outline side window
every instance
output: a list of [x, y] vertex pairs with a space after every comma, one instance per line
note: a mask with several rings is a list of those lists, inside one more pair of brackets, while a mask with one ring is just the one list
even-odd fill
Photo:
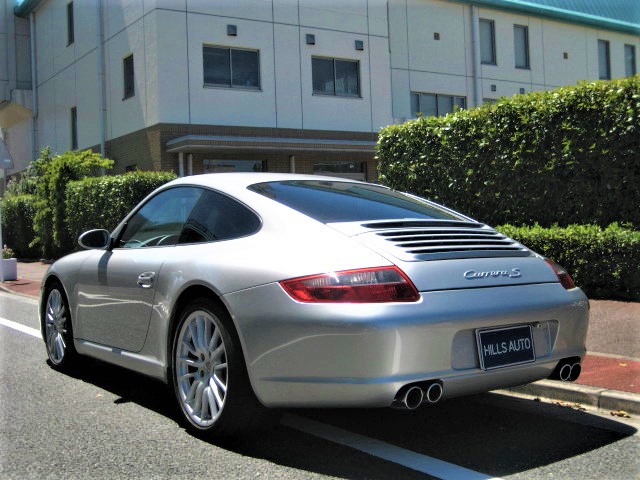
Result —
[[118, 244], [118, 248], [140, 248], [156, 246], [169, 246], [177, 243], [186, 221], [203, 193], [202, 189], [191, 187], [177, 187], [159, 193], [150, 200], [130, 218], [120, 237]]
[[224, 195], [206, 189], [202, 194], [185, 224], [179, 237], [178, 243], [183, 244], [207, 242], [231, 239], [248, 235], [257, 231], [260, 226], [260, 220], [252, 211], [238, 202]]

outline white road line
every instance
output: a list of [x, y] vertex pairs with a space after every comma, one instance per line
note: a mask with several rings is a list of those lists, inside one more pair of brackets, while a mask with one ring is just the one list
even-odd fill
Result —
[[437, 477], [443, 480], [500, 480], [495, 477], [471, 470], [378, 440], [325, 424], [295, 415], [285, 414], [280, 422], [286, 426], [363, 452], [423, 473]]
[[40, 338], [41, 336], [40, 330], [29, 327], [16, 322], [11, 321], [7, 319], [0, 317], [0, 325], [2, 325], [22, 332]]

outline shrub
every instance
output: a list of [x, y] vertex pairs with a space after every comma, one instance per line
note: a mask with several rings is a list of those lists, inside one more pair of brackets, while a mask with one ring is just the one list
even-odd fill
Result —
[[101, 174], [102, 170], [111, 168], [113, 164], [112, 160], [102, 158], [100, 154], [94, 153], [90, 150], [75, 152], [69, 151], [51, 158], [40, 158], [36, 163], [41, 166], [40, 171], [36, 184], [36, 213], [34, 219], [34, 227], [35, 237], [31, 244], [32, 246], [39, 245], [45, 258], [57, 257], [72, 251], [74, 247], [73, 241], [68, 237], [65, 222], [65, 191], [69, 182], [88, 176]]
[[3, 240], [14, 252], [16, 257], [21, 258], [38, 258], [38, 249], [34, 248], [29, 245], [34, 236], [33, 223], [33, 219], [35, 215], [35, 196], [24, 194], [15, 195], [11, 194], [6, 194], [2, 200], [2, 226]]
[[382, 129], [377, 146], [379, 180], [386, 185], [420, 195], [464, 212], [486, 223], [539, 224], [545, 226], [593, 223], [604, 227], [614, 222], [640, 224], [640, 75], [626, 79], [607, 82], [583, 82], [577, 86], [501, 99], [495, 104], [456, 112], [445, 117], [426, 117]]
[[552, 259], [567, 269], [573, 277], [576, 283], [592, 298], [615, 298], [631, 300], [640, 300], [640, 270], [637, 263], [640, 258], [640, 232], [613, 224], [603, 229], [595, 225], [573, 225], [563, 228], [558, 227], [544, 228], [537, 225], [532, 227], [518, 227], [506, 225], [497, 228], [498, 230], [542, 255]]
[[137, 171], [115, 176], [92, 177], [68, 183], [65, 199], [66, 207], [66, 229], [71, 239], [77, 239], [82, 232], [95, 228], [102, 228], [112, 231], [129, 211], [146, 196], [158, 187], [177, 177], [170, 172], [151, 172]]

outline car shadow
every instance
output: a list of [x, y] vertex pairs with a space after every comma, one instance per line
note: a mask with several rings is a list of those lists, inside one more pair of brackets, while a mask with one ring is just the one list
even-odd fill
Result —
[[[572, 458], [612, 444], [637, 433], [636, 429], [624, 423], [580, 410], [547, 402], [536, 401], [493, 393], [449, 400], [410, 412], [386, 409], [287, 409], [284, 414], [300, 416], [365, 436], [492, 476], [505, 476], [520, 473]], [[264, 460], [290, 468], [343, 478], [428, 478], [423, 474], [280, 424], [270, 430], [230, 439], [205, 440], [210, 444], [238, 454]], [[131, 371], [84, 357], [82, 364], [67, 374], [116, 395], [115, 404], [133, 403], [172, 419], [179, 430], [185, 428], [168, 386], [161, 382]]]

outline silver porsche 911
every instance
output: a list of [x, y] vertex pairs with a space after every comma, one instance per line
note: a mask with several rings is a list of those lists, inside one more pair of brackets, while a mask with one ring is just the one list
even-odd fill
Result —
[[86, 355], [164, 380], [171, 386], [188, 427], [198, 433], [228, 435], [244, 431], [277, 407], [395, 407], [409, 409], [449, 398], [551, 378], [576, 380], [585, 348], [589, 303], [564, 269], [483, 224], [432, 202], [376, 185], [333, 178], [283, 174], [232, 174], [195, 175], [169, 182], [144, 199], [112, 233], [92, 229], [78, 240], [87, 250], [64, 257], [51, 265], [42, 283], [41, 328], [51, 366], [67, 369]]

